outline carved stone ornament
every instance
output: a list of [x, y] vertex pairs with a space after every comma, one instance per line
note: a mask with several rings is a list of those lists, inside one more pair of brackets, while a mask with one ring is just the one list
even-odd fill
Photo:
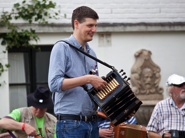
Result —
[[159, 84], [161, 79], [160, 70], [159, 66], [154, 63], [151, 58], [151, 51], [144, 49], [142, 49], [135, 53], [135, 57], [136, 59], [134, 64], [131, 70], [131, 74], [130, 79], [132, 87], [131, 85], [131, 87], [136, 96], [141, 100], [162, 100], [163, 98], [163, 88], [159, 86]]

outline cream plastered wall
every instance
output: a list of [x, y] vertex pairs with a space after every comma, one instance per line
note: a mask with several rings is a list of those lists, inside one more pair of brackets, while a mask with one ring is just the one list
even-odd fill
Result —
[[[148, 32], [144, 33], [140, 32], [126, 32], [124, 33], [110, 33], [108, 39], [107, 37], [103, 44], [99, 39], [99, 33], [95, 34], [93, 41], [89, 43], [96, 52], [98, 58], [107, 63], [115, 67], [119, 71], [120, 69], [124, 69], [128, 77], [130, 76], [130, 72], [135, 60], [134, 53], [141, 49], [146, 49], [152, 51], [152, 59], [156, 64], [160, 66], [161, 70], [161, 81], [160, 85], [165, 89], [165, 83], [169, 75], [176, 73], [185, 76], [185, 64], [184, 60], [185, 56], [185, 32]], [[0, 117], [2, 117], [8, 113], [9, 113], [9, 97], [8, 74], [6, 71], [0, 79], [1, 82], [5, 80], [6, 83], [0, 87], [0, 103], [1, 101], [0, 110]], [[39, 34], [40, 38], [39, 44], [53, 44], [57, 41], [65, 38], [66, 37], [70, 36], [70, 33], [56, 33], [58, 34], [52, 33], [54, 34]], [[106, 75], [110, 70], [110, 69], [100, 64], [99, 65], [99, 70], [100, 76]], [[7, 55], [1, 53], [0, 55], [4, 62], [7, 62]], [[164, 91], [164, 97], [167, 97], [167, 93]]]
[[[99, 58], [114, 66], [119, 70], [123, 68], [129, 77], [131, 70], [131, 69], [135, 61], [135, 57], [134, 56], [135, 52], [141, 49], [146, 49], [151, 51], [152, 53], [152, 59], [161, 69], [161, 81], [160, 85], [165, 89], [165, 84], [168, 77], [170, 75], [174, 73], [185, 76], [185, 64], [184, 60], [185, 56], [185, 34], [184, 32], [168, 33], [157, 32], [155, 33], [113, 33], [112, 36], [112, 46], [102, 47], [97, 47], [98, 43], [97, 37], [95, 37], [95, 39], [92, 43], [97, 54]], [[103, 73], [110, 71], [107, 68], [100, 66], [100, 74], [105, 74]], [[164, 92], [164, 96], [166, 97], [168, 93]]]
[[[184, 60], [185, 46], [184, 47], [185, 41], [185, 31], [181, 31], [181, 28], [176, 28], [176, 30], [172, 32], [169, 31], [165, 32], [164, 31], [166, 27], [162, 26], [164, 27], [162, 31], [149, 32], [142, 31], [144, 30], [134, 32], [126, 31], [120, 31], [112, 33], [104, 34], [97, 34], [94, 36], [94, 40], [90, 43], [92, 47], [96, 52], [98, 57], [102, 60], [109, 64], [115, 66], [119, 70], [123, 68], [129, 77], [130, 73], [130, 70], [135, 61], [134, 55], [136, 51], [142, 49], [146, 49], [152, 51], [152, 59], [156, 64], [160, 66], [161, 70], [161, 81], [160, 85], [165, 88], [165, 84], [167, 77], [173, 73], [176, 73], [185, 76], [185, 64]], [[62, 14], [60, 20], [51, 21], [60, 24], [65, 23], [69, 23], [70, 21], [72, 10], [78, 6], [83, 5], [87, 5], [91, 7], [97, 11], [100, 17], [99, 22], [106, 23], [172, 23], [185, 22], [185, 15], [184, 17], [185, 10], [185, 1], [183, 0], [139, 0], [140, 1], [132, 0], [108, 0], [110, 1], [104, 0], [99, 1], [95, 0], [93, 1], [87, 0], [53, 0], [58, 3], [56, 10], [60, 9]], [[0, 82], [5, 82], [0, 88], [0, 118], [9, 113], [9, 89], [8, 72], [5, 72], [0, 78]], [[69, 36], [70, 32], [64, 33], [64, 31], [53, 31], [53, 33], [46, 33], [48, 32], [39, 33], [40, 38], [41, 38], [38, 44], [54, 44], [58, 40], [62, 39]], [[4, 11], [11, 11], [11, 6], [16, 2], [20, 2], [23, 0], [0, 0], [0, 14]], [[99, 71], [101, 76], [106, 74], [111, 70], [99, 64]], [[0, 60], [5, 63], [7, 63], [7, 54], [0, 53]], [[65, 19], [63, 15], [65, 13], [67, 15]], [[166, 92], [163, 96], [167, 97]], [[107, 32], [105, 29], [101, 32]], [[104, 39], [99, 40], [100, 37]]]
[[[103, 43], [106, 45], [100, 45], [99, 38], [99, 32], [95, 35], [93, 40], [89, 43], [96, 53], [99, 59], [115, 67], [119, 71], [120, 69], [124, 69], [128, 77], [130, 76], [131, 69], [135, 61], [134, 53], [141, 49], [146, 49], [151, 51], [152, 53], [151, 57], [154, 62], [161, 68], [161, 81], [160, 85], [165, 89], [165, 84], [168, 76], [174, 73], [185, 76], [185, 61], [184, 63], [185, 55], [185, 32], [142, 32], [127, 32], [123, 33], [110, 33], [110, 37], [104, 41], [108, 41], [111, 43]], [[41, 35], [41, 39], [40, 43], [44, 44], [53, 43], [66, 37], [70, 36], [70, 33], [66, 34]], [[100, 64], [99, 65], [99, 70], [100, 76], [106, 75], [110, 70], [110, 69]], [[168, 93], [164, 92], [164, 96], [166, 97]]]

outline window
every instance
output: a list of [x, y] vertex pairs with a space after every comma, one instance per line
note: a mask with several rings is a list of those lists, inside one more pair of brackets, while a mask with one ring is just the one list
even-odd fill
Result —
[[[10, 110], [12, 110], [16, 108], [28, 106], [27, 103], [27, 95], [31, 93], [35, 90], [37, 86], [43, 85], [44, 86], [48, 86], [48, 74], [49, 64], [50, 52], [52, 48], [52, 46], [37, 46], [37, 48], [16, 48], [9, 50], [8, 56], [8, 60], [10, 65], [9, 71], [9, 75], [10, 95]], [[48, 109], [48, 112], [52, 113], [53, 109]]]

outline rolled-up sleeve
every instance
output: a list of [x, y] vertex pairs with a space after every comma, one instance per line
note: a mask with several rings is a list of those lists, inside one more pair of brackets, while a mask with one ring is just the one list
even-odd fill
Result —
[[66, 50], [65, 45], [61, 42], [59, 42], [55, 44], [52, 49], [50, 57], [49, 69], [48, 78], [48, 84], [51, 92], [61, 92], [61, 88], [65, 73], [66, 55], [65, 57]]

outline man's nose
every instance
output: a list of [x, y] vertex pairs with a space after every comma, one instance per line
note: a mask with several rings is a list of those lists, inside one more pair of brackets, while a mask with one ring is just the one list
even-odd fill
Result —
[[96, 26], [93, 26], [92, 29], [93, 32], [96, 32], [96, 28], [97, 30]]

